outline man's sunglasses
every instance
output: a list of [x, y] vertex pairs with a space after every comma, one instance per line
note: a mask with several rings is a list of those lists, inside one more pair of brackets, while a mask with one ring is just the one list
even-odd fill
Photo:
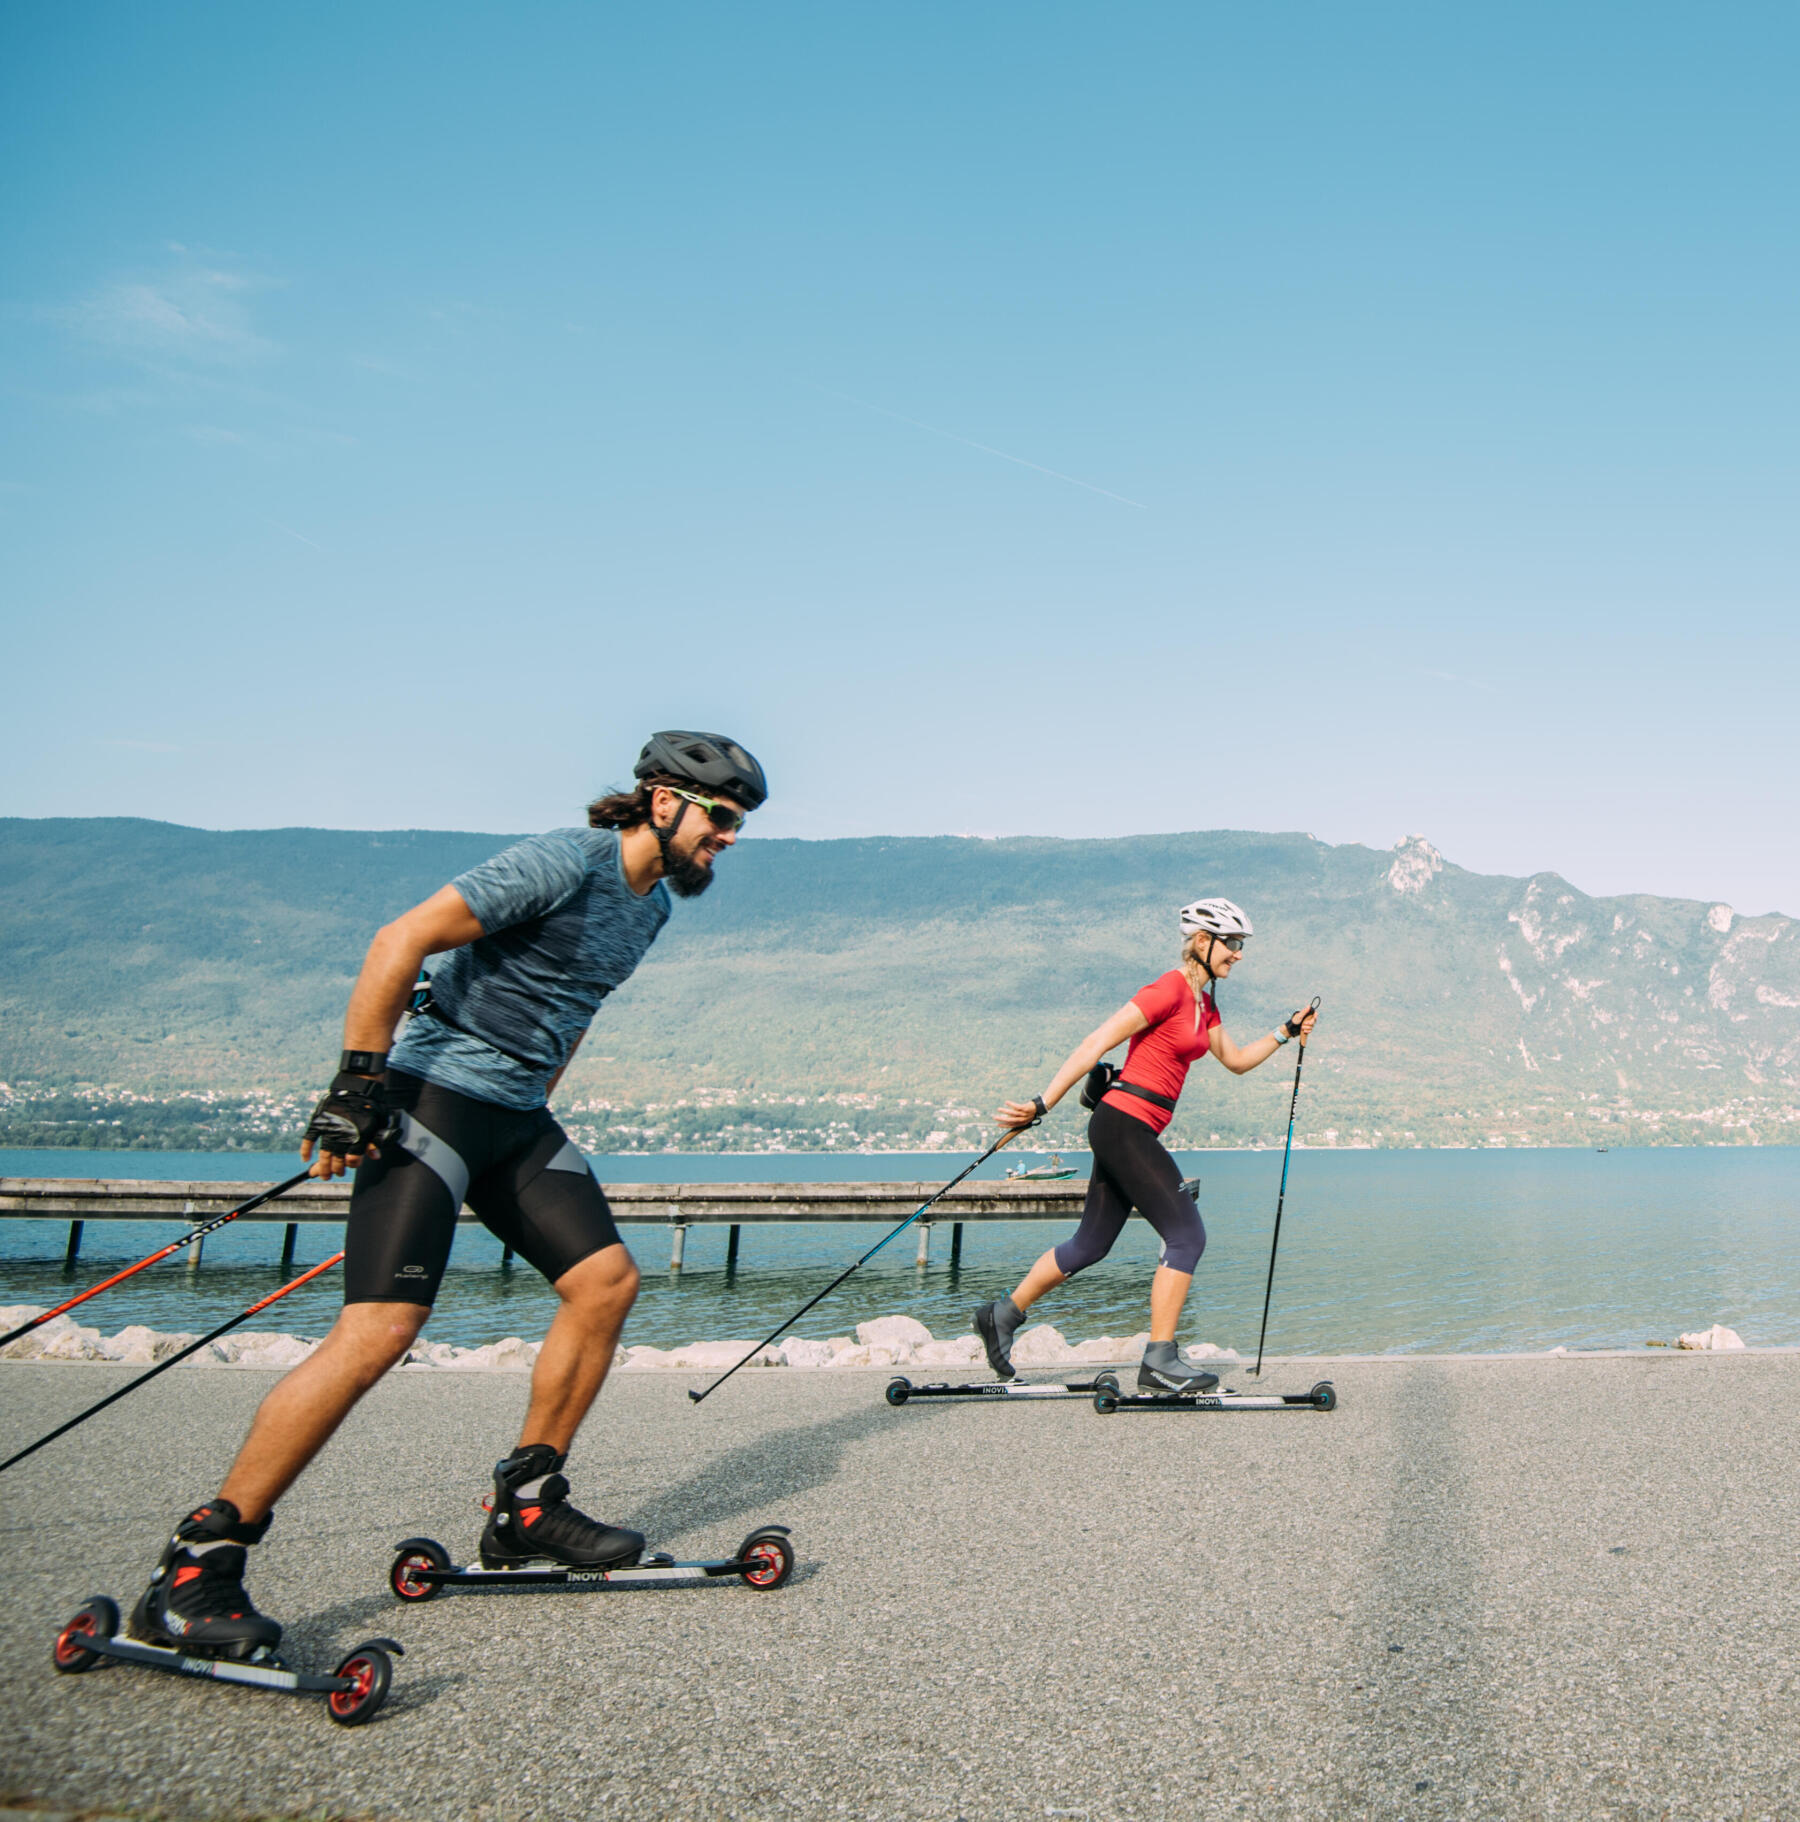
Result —
[[746, 813], [733, 805], [685, 790], [670, 786], [672, 793], [683, 800], [700, 808], [706, 813], [714, 828], [724, 834], [740, 830], [746, 822]]

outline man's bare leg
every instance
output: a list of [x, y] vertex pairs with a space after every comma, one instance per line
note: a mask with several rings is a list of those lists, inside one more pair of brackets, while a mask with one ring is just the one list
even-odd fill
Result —
[[541, 1348], [532, 1376], [531, 1399], [518, 1446], [543, 1444], [566, 1454], [612, 1363], [622, 1329], [637, 1294], [639, 1273], [626, 1246], [616, 1242], [583, 1260], [554, 1282], [561, 1302]]
[[324, 1344], [279, 1382], [259, 1407], [249, 1433], [221, 1489], [220, 1497], [233, 1502], [246, 1525], [260, 1520], [303, 1471], [363, 1395], [408, 1352], [430, 1313], [428, 1306], [406, 1303], [368, 1302], [345, 1305]]

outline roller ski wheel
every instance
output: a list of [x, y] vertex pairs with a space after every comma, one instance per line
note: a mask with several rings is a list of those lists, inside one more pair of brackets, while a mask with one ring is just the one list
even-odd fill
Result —
[[1096, 1412], [1105, 1415], [1118, 1411], [1121, 1396], [1115, 1379], [1111, 1386], [1105, 1387], [1097, 1385], [1093, 1397], [1093, 1404]]
[[421, 1537], [405, 1539], [398, 1547], [389, 1572], [390, 1588], [397, 1598], [409, 1603], [420, 1603], [437, 1597], [442, 1591], [443, 1583], [423, 1571], [450, 1571], [452, 1563], [449, 1553], [433, 1540]]
[[1309, 1394], [1312, 1404], [1319, 1410], [1330, 1411], [1336, 1408], [1337, 1398], [1334, 1386], [1329, 1380], [1314, 1385]]
[[90, 1640], [110, 1640], [119, 1632], [120, 1612], [116, 1603], [107, 1597], [94, 1597], [71, 1618], [58, 1635], [53, 1648], [53, 1660], [56, 1671], [66, 1674], [81, 1674], [96, 1668], [106, 1661], [103, 1653], [92, 1648]]
[[752, 1533], [739, 1548], [737, 1555], [742, 1567], [740, 1574], [746, 1586], [760, 1590], [779, 1588], [791, 1577], [796, 1562], [786, 1527], [769, 1526]]
[[899, 1407], [905, 1404], [912, 1390], [911, 1382], [904, 1377], [898, 1377], [889, 1382], [885, 1390], [886, 1400], [890, 1406]]
[[349, 1686], [329, 1691], [326, 1698], [327, 1713], [334, 1723], [346, 1727], [363, 1725], [373, 1718], [386, 1701], [392, 1681], [392, 1659], [382, 1642], [371, 1642], [358, 1647], [337, 1666], [332, 1676]]

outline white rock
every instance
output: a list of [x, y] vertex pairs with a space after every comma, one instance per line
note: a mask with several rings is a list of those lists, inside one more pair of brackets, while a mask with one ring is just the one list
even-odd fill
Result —
[[865, 1346], [854, 1345], [835, 1352], [833, 1356], [826, 1364], [828, 1370], [873, 1365], [872, 1355], [877, 1351]]
[[243, 1337], [234, 1362], [239, 1366], [287, 1370], [310, 1356], [318, 1345], [287, 1334], [254, 1335]]
[[509, 1337], [500, 1341], [470, 1350], [456, 1350], [456, 1357], [448, 1364], [451, 1371], [529, 1371], [535, 1363], [539, 1349], [539, 1344], [528, 1343], [517, 1337]]
[[1109, 1337], [1095, 1338], [1076, 1344], [1072, 1351], [1075, 1358], [1084, 1362], [1107, 1362], [1130, 1361], [1140, 1358], [1150, 1338], [1146, 1331], [1132, 1337], [1121, 1339]]
[[101, 1342], [100, 1349], [102, 1358], [124, 1364], [152, 1364], [156, 1358], [157, 1333], [144, 1325], [129, 1325], [116, 1335]]
[[1015, 1365], [1032, 1367], [1062, 1365], [1080, 1358], [1058, 1330], [1047, 1324], [1040, 1324], [1022, 1331], [1014, 1341], [1011, 1357]]
[[[744, 1340], [687, 1343], [674, 1352], [671, 1364], [690, 1370], [723, 1371], [736, 1366], [753, 1345]], [[779, 1355], [774, 1348], [762, 1348], [746, 1364], [751, 1366], [779, 1364]]]
[[1677, 1347], [1685, 1350], [1723, 1351], [1744, 1350], [1746, 1345], [1735, 1331], [1716, 1322], [1709, 1330], [1682, 1334], [1677, 1341]]
[[1222, 1360], [1236, 1362], [1242, 1359], [1235, 1349], [1226, 1348], [1206, 1342], [1187, 1347], [1184, 1351], [1186, 1358], [1191, 1361], [1215, 1361]]
[[91, 1360], [105, 1358], [100, 1352], [101, 1338], [98, 1329], [74, 1325], [66, 1318], [60, 1318], [37, 1333], [44, 1341], [38, 1358], [50, 1360]]
[[975, 1365], [984, 1360], [984, 1350], [979, 1338], [973, 1334], [941, 1340], [933, 1340], [913, 1349], [913, 1357], [917, 1364], [950, 1366]]
[[453, 1365], [457, 1357], [464, 1351], [446, 1343], [417, 1342], [410, 1351], [405, 1363], [406, 1367], [433, 1370]]
[[671, 1352], [646, 1345], [635, 1345], [626, 1350], [627, 1358], [619, 1370], [630, 1371], [661, 1370], [673, 1365]]
[[782, 1344], [780, 1351], [783, 1363], [791, 1368], [815, 1369], [827, 1366], [835, 1351], [830, 1342], [791, 1337]]
[[859, 1323], [856, 1330], [856, 1340], [863, 1345], [918, 1346], [930, 1343], [933, 1338], [928, 1328], [916, 1319], [903, 1315], [893, 1315]]

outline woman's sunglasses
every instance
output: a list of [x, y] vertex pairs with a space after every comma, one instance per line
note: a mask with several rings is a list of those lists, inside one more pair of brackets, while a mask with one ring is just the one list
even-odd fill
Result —
[[714, 828], [724, 834], [740, 830], [746, 822], [746, 813], [734, 806], [717, 799], [705, 797], [692, 792], [671, 786], [674, 795], [700, 808], [706, 813]]
[[1221, 944], [1234, 954], [1243, 952], [1245, 939], [1241, 936], [1215, 936], [1210, 939]]

